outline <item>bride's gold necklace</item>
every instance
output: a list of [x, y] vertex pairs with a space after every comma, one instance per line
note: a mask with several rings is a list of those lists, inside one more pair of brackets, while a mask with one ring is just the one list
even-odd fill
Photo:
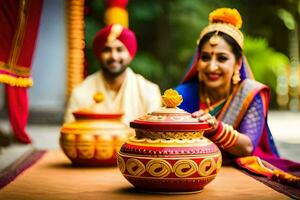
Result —
[[[204, 89], [203, 88], [204, 94], [204, 99], [207, 107], [209, 111], [213, 111], [214, 108], [213, 107], [211, 104], [211, 99], [210, 99], [205, 87], [203, 87]], [[227, 99], [229, 95], [228, 93], [224, 99]]]
[[209, 111], [212, 111], [213, 109], [211, 105], [211, 101], [208, 95], [205, 87], [203, 86], [202, 85], [202, 89], [203, 93], [202, 91], [203, 97], [205, 99], [203, 99]]
[[209, 111], [212, 111], [213, 109], [211, 106], [211, 101], [207, 93], [205, 91], [205, 96], [204, 94], [205, 98], [205, 102]]

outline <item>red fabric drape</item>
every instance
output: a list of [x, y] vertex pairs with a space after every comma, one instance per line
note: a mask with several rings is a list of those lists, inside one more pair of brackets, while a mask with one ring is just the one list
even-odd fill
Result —
[[28, 107], [28, 100], [27, 89], [25, 88], [18, 87], [14, 87], [7, 85], [5, 86], [6, 98], [6, 99], [8, 103], [8, 110], [10, 123], [14, 134], [17, 140], [24, 143], [31, 143], [31, 141], [25, 129], [27, 124], [29, 110]]
[[28, 87], [32, 85], [30, 70], [31, 66], [33, 53], [35, 48], [36, 39], [38, 31], [39, 24], [42, 6], [42, 0], [0, 0], [0, 25], [1, 29], [0, 34], [0, 81], [13, 86]]
[[32, 86], [33, 82], [31, 78], [31, 69], [32, 59], [35, 47], [38, 31], [42, 8], [43, 0], [0, 0], [0, 24], [1, 28], [0, 33], [0, 82], [5, 83], [6, 84], [5, 89], [10, 121], [13, 131], [16, 137], [20, 142], [27, 143], [31, 142], [29, 137], [25, 130], [28, 117], [28, 102], [27, 87]]

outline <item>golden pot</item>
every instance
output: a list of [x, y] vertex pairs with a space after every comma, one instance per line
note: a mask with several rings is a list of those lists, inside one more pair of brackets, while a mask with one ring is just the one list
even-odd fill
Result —
[[95, 166], [99, 166], [116, 165], [116, 155], [122, 145], [127, 139], [131, 131], [127, 125], [123, 124], [120, 120], [122, 114], [115, 113], [111, 114], [105, 114], [89, 112], [83, 110], [72, 113], [76, 117], [76, 121], [64, 124], [61, 130], [60, 141], [60, 145], [63, 151], [72, 162], [74, 165]]

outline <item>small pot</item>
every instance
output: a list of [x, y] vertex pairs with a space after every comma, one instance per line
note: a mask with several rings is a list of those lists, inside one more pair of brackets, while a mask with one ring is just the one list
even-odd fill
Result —
[[72, 113], [74, 114], [76, 120], [73, 122], [64, 124], [61, 130], [60, 141], [60, 145], [63, 151], [72, 162], [74, 165], [89, 166], [101, 166], [116, 165], [116, 155], [122, 145], [127, 139], [131, 131], [127, 125], [123, 124], [120, 120], [123, 114], [117, 113], [106, 114], [83, 110]]
[[121, 172], [128, 181], [138, 189], [155, 192], [182, 193], [197, 192], [201, 190], [210, 182], [215, 178], [221, 167], [222, 161], [221, 153], [218, 147], [208, 139], [203, 136], [204, 131], [212, 128], [207, 122], [200, 122], [196, 119], [192, 117], [190, 113], [176, 107], [181, 96], [177, 97], [172, 90], [172, 95], [163, 95], [163, 101], [166, 106], [159, 110], [146, 115], [131, 122], [130, 127], [134, 128], [136, 134], [128, 139], [122, 146], [118, 155], [118, 165]]

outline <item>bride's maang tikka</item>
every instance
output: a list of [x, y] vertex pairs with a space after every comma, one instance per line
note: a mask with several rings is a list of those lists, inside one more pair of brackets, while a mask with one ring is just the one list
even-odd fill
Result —
[[220, 40], [220, 36], [218, 35], [219, 31], [216, 31], [213, 36], [209, 39], [209, 43], [213, 46], [217, 45], [218, 44]]

